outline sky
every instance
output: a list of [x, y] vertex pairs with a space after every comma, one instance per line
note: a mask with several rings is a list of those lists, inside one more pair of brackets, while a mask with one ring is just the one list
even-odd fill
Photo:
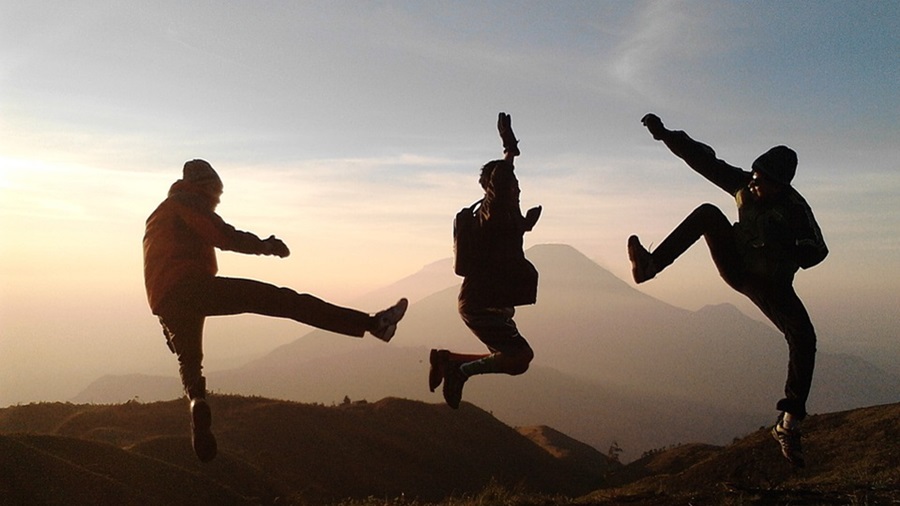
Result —
[[[795, 285], [815, 321], [822, 346], [888, 362], [899, 356], [896, 329], [900, 282], [900, 59], [900, 2], [657, 1], [610, 2], [324, 2], [114, 2], [0, 2], [0, 405], [69, 399], [102, 374], [176, 374], [176, 366], [147, 307], [143, 288], [141, 238], [145, 219], [162, 200], [186, 160], [203, 157], [217, 169], [226, 187], [218, 213], [236, 228], [283, 239], [293, 252], [287, 259], [219, 253], [220, 275], [257, 278], [345, 304], [452, 254], [451, 223], [455, 211], [479, 198], [478, 169], [503, 154], [495, 124], [498, 111], [510, 113], [522, 153], [516, 162], [523, 208], [541, 204], [545, 212], [525, 244], [566, 243], [630, 283], [625, 241], [631, 233], [655, 245], [697, 205], [711, 201], [736, 220], [733, 199], [697, 175], [645, 131], [639, 120], [648, 111], [713, 147], [720, 158], [743, 168], [773, 145], [786, 144], [798, 151], [799, 165], [794, 185], [811, 204], [832, 252], [823, 264], [798, 274]], [[731, 303], [758, 319], [758, 311], [719, 280], [703, 245], [695, 246], [661, 277], [636, 288], [679, 307], [696, 310], [708, 304]], [[207, 369], [237, 365], [247, 354], [261, 354], [308, 331], [295, 324], [268, 323], [266, 336], [251, 331], [258, 319], [207, 323]], [[246, 334], [208, 337], [227, 328]]]

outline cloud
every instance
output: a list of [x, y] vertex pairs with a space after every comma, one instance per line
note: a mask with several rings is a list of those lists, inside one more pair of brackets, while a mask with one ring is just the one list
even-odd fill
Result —
[[664, 0], [664, 1], [645, 3], [642, 9], [634, 15], [634, 20], [631, 26], [631, 34], [619, 45], [617, 58], [613, 66], [613, 72], [619, 79], [638, 85], [654, 84], [646, 82], [658, 74], [657, 69], [662, 66], [668, 67], [683, 61], [695, 60], [709, 53], [714, 45], [709, 32], [702, 29], [705, 17], [692, 12], [689, 4], [681, 0]]

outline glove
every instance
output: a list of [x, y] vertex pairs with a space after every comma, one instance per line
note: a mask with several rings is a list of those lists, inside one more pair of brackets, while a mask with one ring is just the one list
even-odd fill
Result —
[[519, 156], [520, 152], [517, 146], [518, 142], [512, 129], [511, 124], [511, 116], [505, 113], [501, 112], [498, 117], [498, 130], [503, 143], [504, 152], [515, 156]]
[[277, 256], [283, 258], [290, 255], [290, 251], [284, 242], [272, 235], [263, 241], [264, 247], [264, 254]]
[[542, 206], [537, 206], [528, 210], [525, 217], [525, 231], [531, 231], [537, 222], [541, 215], [542, 210]]
[[655, 140], [662, 140], [663, 135], [668, 132], [667, 131], [659, 117], [652, 113], [647, 113], [641, 120], [642, 124], [649, 130]]

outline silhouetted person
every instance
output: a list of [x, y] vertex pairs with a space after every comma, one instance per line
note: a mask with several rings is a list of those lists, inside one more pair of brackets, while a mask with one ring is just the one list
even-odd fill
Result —
[[538, 272], [526, 258], [523, 249], [523, 235], [534, 227], [541, 213], [541, 206], [530, 209], [525, 217], [521, 215], [519, 200], [520, 189], [514, 171], [513, 159], [519, 152], [508, 114], [499, 113], [498, 127], [504, 146], [505, 158], [488, 162], [481, 170], [479, 182], [484, 191], [484, 198], [475, 216], [473, 242], [474, 250], [469, 271], [465, 273], [458, 300], [458, 309], [464, 323], [489, 350], [488, 354], [464, 354], [443, 350], [430, 350], [429, 388], [432, 392], [443, 382], [443, 395], [449, 407], [457, 409], [461, 400], [463, 387], [468, 378], [478, 374], [498, 373], [517, 375], [526, 372], [534, 355], [532, 349], [520, 333], [513, 319], [516, 306], [534, 304], [536, 300]]
[[816, 348], [816, 335], [808, 314], [792, 285], [797, 269], [813, 267], [824, 259], [828, 251], [810, 206], [791, 185], [797, 166], [797, 153], [785, 146], [775, 146], [753, 161], [752, 171], [746, 171], [718, 159], [712, 148], [692, 139], [684, 132], [667, 130], [655, 114], [648, 114], [641, 120], [655, 139], [663, 141], [670, 150], [706, 179], [735, 197], [738, 210], [738, 222], [733, 225], [718, 207], [708, 203], [698, 206], [651, 254], [642, 246], [637, 236], [628, 238], [628, 253], [635, 282], [640, 283], [651, 279], [672, 263], [701, 237], [705, 239], [714, 262], [721, 276], [729, 286], [748, 297], [785, 336], [789, 349], [788, 373], [783, 398], [776, 404], [781, 413], [771, 434], [779, 441], [783, 455], [795, 465], [804, 466], [799, 423], [807, 414], [806, 405], [813, 376]]
[[211, 431], [211, 413], [206, 400], [206, 382], [202, 372], [202, 334], [205, 317], [249, 313], [290, 319], [322, 329], [351, 336], [362, 337], [366, 331], [386, 342], [392, 338], [407, 307], [407, 299], [401, 299], [396, 305], [373, 316], [353, 309], [338, 307], [312, 296], [254, 280], [218, 277], [215, 248], [249, 254], [288, 257], [288, 247], [273, 235], [264, 240], [251, 233], [237, 230], [214, 213], [224, 188], [222, 182], [208, 161], [192, 160], [185, 163], [182, 178], [172, 185], [166, 198], [147, 219], [143, 243], [145, 284], [150, 308], [159, 318], [169, 349], [177, 356], [181, 380], [190, 403], [193, 448], [200, 460], [205, 462], [214, 458], [217, 452], [216, 441]]

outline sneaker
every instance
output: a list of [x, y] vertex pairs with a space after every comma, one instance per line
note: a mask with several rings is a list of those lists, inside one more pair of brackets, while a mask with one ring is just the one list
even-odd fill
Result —
[[462, 396], [463, 387], [468, 378], [460, 369], [458, 363], [448, 363], [445, 369], [443, 391], [443, 395], [446, 402], [452, 409], [458, 409]]
[[779, 442], [782, 453], [787, 460], [796, 467], [804, 468], [805, 462], [802, 454], [801, 437], [800, 429], [794, 429], [790, 430], [783, 427], [780, 421], [773, 427], [771, 432], [774, 438]]
[[650, 252], [642, 246], [638, 237], [633, 235], [628, 238], [627, 247], [628, 256], [632, 266], [632, 274], [635, 282], [639, 284], [650, 279], [654, 278], [657, 272]]
[[211, 411], [205, 399], [203, 398], [197, 398], [192, 400], [190, 405], [192, 436], [192, 446], [197, 456], [201, 462], [208, 462], [214, 459], [217, 453], [217, 443], [215, 438], [211, 431]]
[[376, 328], [369, 332], [376, 337], [385, 342], [389, 342], [396, 332], [397, 324], [403, 317], [408, 307], [408, 300], [402, 297], [394, 306], [375, 314]]
[[430, 352], [430, 366], [428, 382], [430, 391], [434, 392], [438, 386], [442, 383], [446, 367], [450, 359], [449, 358], [450, 352], [447, 350], [440, 350], [432, 349]]

